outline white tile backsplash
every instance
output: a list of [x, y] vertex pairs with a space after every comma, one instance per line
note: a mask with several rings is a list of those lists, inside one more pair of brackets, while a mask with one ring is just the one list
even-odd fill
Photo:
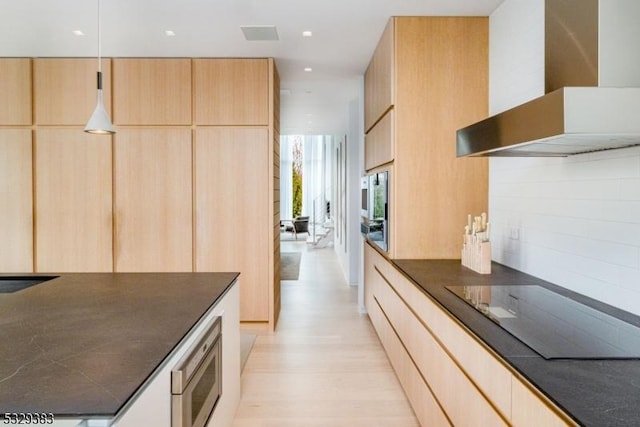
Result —
[[[565, 158], [490, 158], [490, 175], [489, 214], [492, 225], [493, 255], [494, 260], [588, 296], [640, 315], [640, 147], [578, 155]], [[542, 95], [544, 91], [544, 0], [507, 0], [490, 16], [490, 112], [494, 114]]]

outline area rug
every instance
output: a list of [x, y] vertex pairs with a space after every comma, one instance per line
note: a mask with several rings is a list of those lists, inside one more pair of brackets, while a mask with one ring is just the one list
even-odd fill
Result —
[[280, 280], [298, 280], [299, 277], [300, 263], [302, 252], [281, 252], [280, 257]]
[[291, 232], [281, 232], [280, 235], [280, 240], [283, 241], [298, 241], [302, 242], [306, 241], [306, 240], [309, 235], [308, 233], [300, 233], [299, 235], [295, 235]]

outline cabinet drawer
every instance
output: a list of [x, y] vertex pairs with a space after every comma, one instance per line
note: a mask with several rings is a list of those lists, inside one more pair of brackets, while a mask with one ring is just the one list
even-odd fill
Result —
[[365, 137], [365, 167], [367, 171], [381, 165], [392, 161], [394, 157], [393, 141], [394, 119], [394, 111], [390, 110], [369, 132]]
[[431, 427], [448, 426], [452, 425], [440, 407], [405, 348], [374, 298], [372, 307], [368, 308], [370, 317], [396, 374], [421, 425]]
[[512, 421], [513, 425], [525, 427], [532, 426], [530, 427], [544, 426], [548, 427], [575, 426], [576, 424], [560, 415], [546, 402], [522, 382], [515, 376], [513, 376], [512, 393]]
[[412, 310], [396, 293], [390, 285], [377, 287], [376, 298], [389, 321], [394, 328], [399, 338], [411, 356], [415, 364], [452, 422], [455, 426], [485, 425], [489, 426], [508, 425], [502, 415], [494, 409], [491, 402], [484, 396], [468, 376], [450, 356], [429, 324], [424, 325]]
[[473, 381], [486, 397], [490, 400], [506, 419], [511, 418], [511, 372], [493, 355], [456, 321], [447, 314], [396, 269], [392, 268], [389, 272], [389, 280], [403, 300], [409, 302], [416, 316], [429, 327], [455, 361]]
[[383, 277], [388, 277], [389, 275], [394, 269], [387, 259], [383, 257], [380, 253], [369, 244], [365, 242], [364, 245], [364, 273], [365, 277], [364, 281], [365, 285], [365, 306], [369, 309], [373, 301], [373, 296], [377, 287], [384, 283]]

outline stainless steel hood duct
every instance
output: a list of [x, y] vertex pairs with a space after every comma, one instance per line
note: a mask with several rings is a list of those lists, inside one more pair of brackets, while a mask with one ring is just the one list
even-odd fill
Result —
[[520, 157], [543, 156], [563, 156], [640, 145], [640, 25], [640, 0], [545, 0], [545, 87], [546, 95], [461, 129], [457, 133], [457, 156], [511, 156]]

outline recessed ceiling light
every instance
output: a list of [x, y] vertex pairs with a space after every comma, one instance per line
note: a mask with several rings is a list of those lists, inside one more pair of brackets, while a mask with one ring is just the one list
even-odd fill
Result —
[[164, 32], [166, 36], [171, 37], [175, 36], [177, 34], [174, 31], [170, 30], [165, 30]]
[[303, 69], [305, 70], [303, 71], [307, 72], [311, 72], [313, 71], [311, 67], [307, 67]]
[[82, 32], [84, 31], [78, 30], [73, 30], [72, 33], [77, 36], [83, 36], [86, 35]]
[[302, 32], [303, 37], [312, 37], [313, 34], [312, 31], [307, 30]]

